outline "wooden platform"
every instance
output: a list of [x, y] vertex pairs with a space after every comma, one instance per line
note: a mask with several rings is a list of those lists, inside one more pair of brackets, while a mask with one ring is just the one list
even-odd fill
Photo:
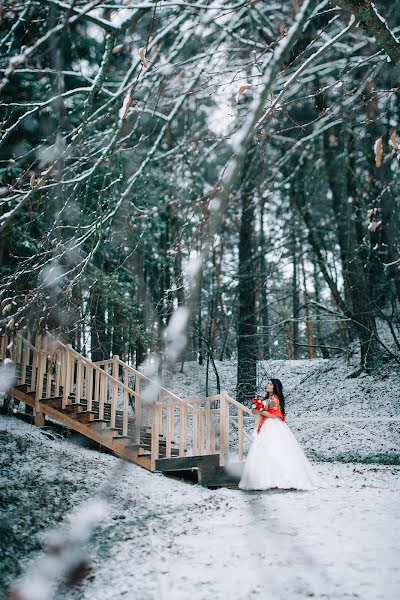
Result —
[[[219, 464], [219, 454], [196, 456], [188, 456], [183, 458], [163, 459], [156, 460], [156, 469], [167, 474], [179, 476], [188, 471], [196, 473], [198, 483], [206, 487], [237, 487], [239, 477], [227, 470]], [[240, 468], [233, 470], [240, 473]]]

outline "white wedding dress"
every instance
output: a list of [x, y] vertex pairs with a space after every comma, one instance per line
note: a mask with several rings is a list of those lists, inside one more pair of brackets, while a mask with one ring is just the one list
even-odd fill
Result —
[[318, 487], [318, 480], [313, 471], [313, 467], [287, 424], [278, 417], [265, 419], [258, 434], [256, 427], [253, 433], [253, 441], [247, 457], [239, 484], [239, 488], [243, 490], [264, 490], [273, 488], [307, 490], [312, 490]]

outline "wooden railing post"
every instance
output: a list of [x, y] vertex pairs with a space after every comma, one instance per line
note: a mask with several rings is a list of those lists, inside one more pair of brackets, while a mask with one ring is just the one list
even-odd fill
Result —
[[2, 333], [0, 337], [0, 357], [3, 362], [6, 357], [7, 342], [7, 335], [6, 333]]
[[10, 353], [11, 358], [14, 365], [16, 368], [16, 364], [21, 361], [19, 361], [19, 345], [20, 339], [14, 334], [10, 335], [11, 350]]
[[64, 373], [62, 374], [63, 378], [63, 390], [62, 407], [64, 410], [69, 401], [69, 397], [71, 390], [71, 374], [73, 367], [72, 363], [73, 359], [71, 352], [70, 353], [71, 346], [68, 344], [64, 353]]
[[[164, 433], [163, 420], [163, 412], [161, 407], [161, 409], [159, 413], [160, 418], [159, 429], [159, 434], [163, 434]], [[158, 402], [161, 406], [162, 407], [163, 405], [163, 399], [164, 395], [162, 391], [161, 389], [158, 395]]]
[[41, 348], [39, 352], [37, 370], [37, 380], [35, 398], [35, 404], [34, 408], [35, 412], [35, 424], [39, 426], [44, 426], [44, 419], [42, 414], [41, 416], [41, 411], [40, 402], [42, 399], [43, 392], [44, 378], [46, 372], [47, 352], [47, 341], [48, 340], [44, 339], [44, 348]]
[[207, 400], [206, 403], [205, 412], [206, 410], [205, 417], [205, 424], [206, 438], [205, 437], [206, 454], [212, 453], [211, 452], [211, 402]]
[[[45, 372], [47, 375], [46, 387], [46, 391], [45, 395], [48, 399], [51, 395], [51, 391], [53, 375], [53, 366], [56, 367], [55, 358], [55, 353], [54, 344], [53, 346], [50, 340], [45, 350], [46, 361], [45, 364]], [[50, 355], [47, 353], [50, 351]]]
[[82, 362], [78, 357], [77, 359], [76, 377], [75, 394], [75, 403], [79, 404], [82, 396], [83, 373], [83, 366]]
[[21, 378], [21, 384], [25, 384], [26, 380], [26, 371], [30, 361], [30, 348], [29, 344], [24, 341], [25, 345], [23, 349], [22, 357]]
[[216, 414], [217, 414], [215, 409], [214, 408], [211, 412], [210, 417], [210, 453], [215, 453], [216, 451]]
[[172, 401], [166, 405], [167, 414], [166, 417], [166, 458], [171, 458], [171, 451], [174, 429], [174, 418], [175, 408], [174, 401]]
[[93, 367], [87, 365], [86, 368], [86, 378], [85, 397], [87, 401], [87, 411], [92, 411], [93, 395]]
[[107, 392], [108, 380], [105, 374], [106, 373], [100, 373], [99, 392], [99, 420], [103, 420], [104, 418], [104, 407], [106, 399]]
[[242, 461], [243, 459], [244, 436], [243, 427], [243, 412], [242, 410], [238, 408], [238, 455], [239, 461]]
[[136, 374], [135, 379], [135, 402], [134, 407], [135, 405], [135, 443], [138, 444], [140, 443], [140, 432], [142, 417], [142, 406], [140, 392], [140, 383], [141, 379], [139, 374]]
[[201, 455], [205, 454], [204, 448], [205, 436], [205, 414], [204, 407], [203, 409], [200, 405], [198, 408], [198, 454]]
[[[116, 415], [117, 404], [118, 396], [118, 384], [114, 382], [112, 384], [111, 407], [110, 427], [115, 429]], [[114, 379], [119, 380], [119, 355], [113, 355], [112, 364], [112, 375]]]
[[60, 393], [60, 387], [62, 379], [63, 363], [62, 364], [63, 351], [60, 349], [58, 349], [55, 354], [55, 370], [54, 393], [54, 397], [58, 397]]
[[101, 374], [99, 370], [96, 369], [95, 372], [94, 390], [93, 394], [93, 398], [97, 400], [99, 403], [100, 395], [100, 378]]
[[185, 452], [187, 443], [187, 407], [181, 404], [179, 407], [179, 456], [185, 456]]
[[220, 466], [224, 466], [225, 462], [226, 462], [225, 455], [229, 450], [229, 406], [226, 392], [221, 392], [220, 399]]
[[194, 456], [198, 455], [199, 451], [198, 446], [198, 433], [199, 435], [198, 426], [198, 408], [197, 403], [193, 403], [192, 416], [192, 438], [193, 456]]
[[154, 471], [155, 469], [155, 463], [159, 456], [159, 442], [160, 424], [162, 416], [161, 412], [162, 410], [162, 405], [155, 401], [151, 408], [152, 419], [151, 426], [151, 470]]
[[31, 382], [30, 391], [35, 391], [37, 384], [37, 372], [39, 359], [41, 348], [41, 335], [37, 334], [35, 341], [35, 349], [33, 352], [32, 369], [31, 378]]
[[[129, 412], [128, 414], [129, 408], [129, 393], [125, 388], [124, 393], [123, 418], [122, 436], [128, 436], [128, 418]], [[129, 387], [129, 372], [127, 368], [124, 368], [123, 380], [125, 386]]]

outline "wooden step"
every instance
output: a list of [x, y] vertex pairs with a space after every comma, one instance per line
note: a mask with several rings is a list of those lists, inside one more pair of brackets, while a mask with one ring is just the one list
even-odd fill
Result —
[[97, 414], [91, 411], [82, 411], [78, 413], [77, 413], [75, 417], [80, 423], [88, 423], [93, 422]]
[[139, 450], [145, 448], [145, 446], [143, 444], [131, 443], [128, 447], [133, 450]]
[[61, 410], [62, 404], [62, 396], [55, 396], [53, 397], [45, 398], [41, 400], [41, 403], [44, 404], [48, 405]]
[[19, 384], [14, 386], [14, 388], [23, 392], [27, 393], [29, 388], [29, 385], [26, 383], [22, 384]]
[[[127, 447], [132, 450], [139, 452], [140, 454], [145, 453], [151, 453], [151, 446], [150, 444], [134, 443], [130, 443]], [[163, 447], [159, 447], [159, 448], [158, 452], [160, 457], [165, 457], [166, 453], [166, 448], [165, 446]], [[175, 457], [179, 456], [179, 449], [177, 448], [171, 448], [171, 456], [175, 456]]]
[[68, 413], [80, 413], [80, 412], [84, 411], [84, 407], [82, 404], [76, 403], [72, 403], [74, 404], [68, 404], [63, 410]]
[[132, 441], [132, 439], [128, 436], [118, 435], [114, 435], [113, 440], [117, 441], [118, 442], [122, 442], [126, 441], [126, 445], [130, 445]]
[[102, 431], [106, 429], [110, 422], [103, 419], [94, 419], [88, 424], [90, 428], [98, 431]]
[[[100, 407], [98, 402], [94, 400], [92, 400], [92, 408], [95, 412], [99, 412]], [[124, 414], [122, 410], [116, 410], [115, 413], [116, 419], [120, 419], [122, 420]], [[104, 412], [110, 414], [111, 414], [111, 404], [104, 404]], [[81, 400], [75, 404], [80, 404], [83, 406], [87, 406], [88, 402], [85, 398], [81, 398]], [[70, 395], [70, 398], [75, 398], [75, 395]]]
[[[147, 450], [143, 451], [138, 454], [142, 457], [146, 458], [150, 458], [151, 456], [151, 452]], [[164, 461], [169, 460], [177, 460], [180, 458], [186, 458], [184, 457], [179, 457], [178, 453], [177, 455], [176, 453], [176, 457], [169, 459], [171, 458], [167, 458], [163, 457], [158, 460]], [[183, 471], [183, 469], [179, 469], [179, 471]], [[156, 470], [158, 470], [157, 467]]]
[[190, 456], [171, 458], [162, 458], [156, 461], [156, 470], [163, 472], [166, 471], [176, 471], [190, 469], [204, 465], [211, 466], [219, 466], [219, 454], [210, 454], [212, 455], [196, 456]]

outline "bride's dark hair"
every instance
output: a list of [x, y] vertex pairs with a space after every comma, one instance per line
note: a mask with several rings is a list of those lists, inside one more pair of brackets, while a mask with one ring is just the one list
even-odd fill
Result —
[[[270, 380], [273, 385], [273, 394], [277, 395], [280, 401], [280, 405], [283, 416], [284, 418], [285, 416], [285, 401], [283, 391], [283, 387], [281, 382], [279, 379], [271, 378]], [[266, 398], [268, 397], [268, 393], [265, 397]]]

